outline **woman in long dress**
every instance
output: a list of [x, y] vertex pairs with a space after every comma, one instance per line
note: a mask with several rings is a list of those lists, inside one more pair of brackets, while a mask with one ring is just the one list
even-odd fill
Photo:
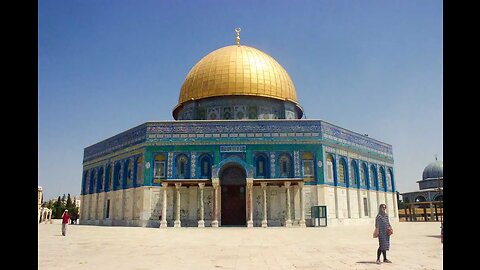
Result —
[[389, 250], [390, 244], [390, 236], [387, 232], [387, 229], [391, 228], [388, 216], [386, 212], [386, 204], [380, 204], [379, 208], [379, 212], [377, 216], [375, 222], [375, 227], [378, 232], [379, 247], [377, 251], [377, 258], [376, 263], [381, 264], [380, 258], [380, 254], [383, 254], [383, 262], [387, 263], [391, 263], [391, 261], [387, 259], [386, 251]]

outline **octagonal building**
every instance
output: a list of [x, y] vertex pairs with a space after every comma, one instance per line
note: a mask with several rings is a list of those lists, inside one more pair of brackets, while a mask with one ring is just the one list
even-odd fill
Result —
[[160, 227], [200, 227], [241, 226], [247, 227], [290, 226], [313, 226], [311, 206], [326, 206], [328, 225], [360, 223], [373, 223], [380, 203], [386, 203], [392, 221], [398, 221], [398, 215], [392, 146], [388, 144], [321, 120], [302, 119], [303, 110], [298, 101], [295, 87], [287, 71], [271, 56], [253, 47], [241, 45], [237, 37], [237, 44], [218, 49], [208, 54], [192, 67], [181, 86], [178, 102], [172, 110], [174, 121], [146, 122], [84, 149], [80, 223], [94, 225]]

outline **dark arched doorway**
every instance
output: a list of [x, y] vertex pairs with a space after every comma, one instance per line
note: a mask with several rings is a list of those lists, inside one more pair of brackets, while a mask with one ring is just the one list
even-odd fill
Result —
[[245, 171], [243, 168], [236, 166], [229, 166], [222, 170], [220, 174], [221, 196], [221, 225], [235, 225], [246, 226], [246, 201], [245, 188], [246, 178]]

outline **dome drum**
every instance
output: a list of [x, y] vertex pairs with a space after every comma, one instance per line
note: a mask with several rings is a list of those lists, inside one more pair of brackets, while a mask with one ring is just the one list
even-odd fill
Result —
[[302, 112], [295, 103], [267, 98], [251, 96], [227, 96], [223, 97], [209, 98], [196, 101], [187, 102], [176, 108], [173, 113], [176, 120], [216, 120], [239, 119], [297, 119], [302, 116]]

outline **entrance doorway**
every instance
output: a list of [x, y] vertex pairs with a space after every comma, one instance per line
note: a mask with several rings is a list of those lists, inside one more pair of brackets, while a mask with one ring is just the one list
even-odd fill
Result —
[[231, 166], [224, 169], [220, 174], [221, 196], [221, 225], [227, 225], [246, 226], [246, 196], [245, 191], [246, 177], [244, 169], [236, 166]]

